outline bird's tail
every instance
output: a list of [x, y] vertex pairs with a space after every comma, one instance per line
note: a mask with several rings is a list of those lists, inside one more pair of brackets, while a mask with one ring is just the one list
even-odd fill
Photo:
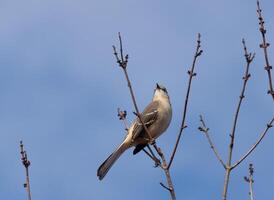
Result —
[[129, 146], [128, 145], [128, 144], [123, 142], [108, 158], [104, 161], [98, 169], [97, 171], [97, 175], [100, 181], [101, 180], [105, 177], [105, 176], [109, 170], [115, 162]]

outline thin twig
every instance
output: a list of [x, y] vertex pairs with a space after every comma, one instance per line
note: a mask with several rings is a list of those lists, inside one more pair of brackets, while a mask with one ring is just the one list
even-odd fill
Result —
[[137, 105], [135, 97], [131, 83], [127, 72], [127, 68], [128, 58], [129, 58], [128, 53], [124, 58], [123, 54], [123, 50], [122, 41], [120, 33], [118, 33], [119, 40], [120, 46], [120, 54], [121, 58], [119, 58], [118, 54], [114, 45], [113, 46], [114, 54], [116, 58], [117, 62], [121, 68], [122, 68], [126, 78], [128, 87], [130, 91], [131, 97], [135, 108], [136, 114], [140, 121], [149, 138], [149, 142], [152, 143], [153, 143], [153, 140], [150, 133], [149, 132], [143, 121]]
[[250, 200], [254, 200], [253, 184], [254, 182], [253, 176], [254, 172], [253, 164], [249, 164], [249, 175], [247, 178], [245, 175], [244, 180], [249, 183], [249, 192]]
[[218, 152], [211, 139], [209, 133], [209, 127], [208, 129], [203, 119], [202, 115], [200, 115], [200, 121], [202, 125], [202, 126], [198, 128], [198, 129], [204, 133], [205, 133], [206, 136], [211, 148], [213, 151], [216, 157], [224, 168], [225, 170], [226, 168], [226, 166], [224, 162]]
[[165, 185], [161, 182], [160, 181], [160, 185], [167, 190], [170, 191], [171, 189]]
[[118, 114], [117, 115], [119, 118], [119, 120], [122, 120], [124, 124], [125, 128], [125, 129], [127, 132], [129, 128], [128, 123], [126, 118], [127, 114], [127, 112], [125, 109], [124, 111], [119, 108], [117, 110]]
[[255, 54], [248, 53], [247, 50], [244, 38], [242, 41], [244, 49], [244, 55], [246, 59], [246, 68], [245, 73], [243, 79], [243, 84], [241, 93], [239, 97], [239, 99], [238, 106], [237, 106], [234, 118], [232, 129], [230, 136], [231, 140], [230, 139], [228, 158], [226, 166], [226, 170], [224, 184], [222, 199], [222, 200], [226, 200], [227, 192], [229, 181], [231, 169], [231, 166], [233, 151], [235, 136], [236, 129], [239, 115], [240, 110], [242, 102], [245, 96], [245, 92], [247, 84], [248, 81], [250, 77], [249, 70], [250, 65], [253, 60], [255, 56]]
[[149, 150], [149, 151], [154, 159], [155, 163], [155, 167], [160, 166], [161, 168], [161, 165], [162, 167], [161, 162], [154, 153], [151, 148], [149, 144], [146, 146]]
[[[148, 130], [143, 121], [137, 105], [133, 90], [127, 71], [128, 56], [127, 54], [124, 58], [123, 53], [122, 41], [120, 33], [119, 33], [120, 53], [121, 59], [120, 59], [116, 50], [115, 46], [113, 46], [114, 54], [116, 58], [117, 62], [121, 68], [122, 68], [126, 78], [128, 86], [135, 109], [136, 112], [135, 113], [139, 119], [143, 127], [149, 138], [148, 142], [155, 147], [160, 151], [162, 151], [156, 145], [156, 144], [155, 140], [151, 137], [151, 135]], [[162, 160], [161, 168], [164, 170], [167, 180], [168, 186], [170, 189], [170, 193], [172, 200], [176, 200], [175, 192], [169, 170], [167, 167], [167, 165], [164, 154], [161, 152], [160, 155], [158, 151], [157, 151], [160, 156]], [[154, 157], [152, 154], [152, 157], [156, 158], [155, 154]], [[149, 144], [148, 147], [151, 150], [149, 147]], [[156, 162], [154, 159], [153, 160]]]
[[239, 159], [231, 168], [231, 170], [238, 166], [241, 162], [245, 160], [253, 151], [263, 139], [267, 133], [269, 129], [273, 126], [272, 124], [274, 120], [274, 116], [271, 121], [267, 124], [266, 128], [262, 133], [259, 138], [256, 142], [247, 152], [247, 153], [242, 156], [243, 157]]
[[153, 144], [153, 146], [158, 154], [161, 158], [162, 162], [162, 169], [164, 170], [166, 177], [168, 185], [168, 187], [166, 187], [165, 185], [165, 187], [160, 183], [163, 187], [167, 189], [168, 188], [168, 192], [169, 191], [172, 198], [172, 200], [176, 200], [176, 198], [174, 188], [171, 177], [169, 169], [164, 155], [162, 151], [159, 147], [158, 148], [156, 144], [157, 143]]
[[265, 63], [265, 70], [267, 71], [269, 83], [269, 88], [268, 93], [272, 95], [273, 101], [274, 99], [274, 92], [272, 84], [272, 77], [271, 72], [272, 66], [270, 64], [268, 56], [268, 48], [270, 45], [271, 44], [267, 42], [266, 37], [266, 32], [267, 32], [264, 25], [265, 22], [262, 15], [262, 11], [260, 7], [260, 3], [259, 0], [257, 0], [257, 11], [259, 22], [259, 29], [261, 33], [262, 37], [262, 43], [260, 44], [260, 48], [262, 48], [264, 53]]
[[182, 136], [183, 130], [187, 127], [185, 123], [187, 113], [188, 103], [190, 92], [192, 80], [195, 75], [196, 77], [196, 73], [194, 73], [194, 70], [196, 62], [198, 57], [202, 54], [203, 50], [201, 50], [201, 39], [200, 41], [201, 36], [199, 32], [198, 36], [196, 49], [191, 69], [188, 72], [189, 76], [187, 92], [186, 95], [185, 100], [183, 113], [183, 117], [181, 125], [177, 139], [172, 153], [168, 164], [168, 170], [171, 166], [173, 161], [179, 144], [181, 136]]
[[24, 187], [26, 188], [28, 195], [28, 200], [31, 200], [30, 183], [29, 176], [29, 171], [28, 169], [30, 165], [30, 162], [27, 157], [27, 153], [24, 149], [24, 146], [22, 141], [20, 141], [20, 151], [22, 164], [24, 165], [26, 173], [26, 183], [24, 183]]
[[155, 165], [155, 167], [161, 166], [161, 161], [156, 157], [152, 155], [154, 154], [149, 153], [146, 149], [142, 149], [143, 152], [147, 155], [154, 161]]

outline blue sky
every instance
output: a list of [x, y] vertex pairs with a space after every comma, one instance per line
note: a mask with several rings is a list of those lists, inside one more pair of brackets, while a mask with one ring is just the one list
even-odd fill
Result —
[[[153, 168], [153, 163], [141, 153], [135, 156], [129, 151], [122, 156], [103, 181], [99, 182], [96, 176], [96, 170], [101, 163], [116, 147], [124, 137], [123, 125], [116, 117], [117, 106], [128, 110], [130, 121], [135, 117], [131, 113], [133, 108], [125, 80], [113, 57], [111, 45], [118, 44], [117, 32], [122, 32], [125, 50], [130, 56], [128, 69], [140, 109], [144, 108], [151, 98], [156, 81], [166, 86], [170, 95], [173, 108], [173, 119], [169, 128], [157, 142], [169, 158], [179, 127], [187, 81], [187, 71], [191, 64], [198, 32], [202, 33], [202, 48], [204, 52], [196, 67], [197, 76], [194, 80], [191, 95], [186, 129], [177, 153], [171, 172], [178, 199], [194, 200], [199, 199], [220, 199], [223, 185], [224, 171], [216, 160], [207, 143], [205, 137], [196, 129], [199, 125], [199, 114], [203, 114], [211, 131], [212, 137], [222, 157], [226, 159], [232, 121], [241, 87], [245, 63], [241, 42], [245, 38], [249, 50], [257, 54], [250, 70], [251, 76], [240, 115], [236, 138], [234, 160], [240, 157], [254, 142], [273, 115], [273, 102], [267, 92], [267, 77], [263, 67], [264, 62], [262, 52], [259, 46], [261, 39], [258, 29], [255, 0], [229, 1], [219, 0], [147, 1], [65, 0], [30, 1], [5, 0], [0, 3], [0, 154], [1, 161], [0, 174], [0, 199], [26, 199], [26, 193], [23, 187], [24, 179], [24, 169], [20, 162], [19, 141], [23, 140], [31, 162], [30, 168], [32, 197], [39, 200], [54, 199], [104, 200], [109, 199], [169, 199], [169, 194], [158, 185], [165, 180], [162, 170]], [[243, 180], [243, 176], [247, 175], [249, 162], [253, 162], [255, 169], [255, 197], [259, 199], [269, 199], [273, 196], [274, 174], [274, 159], [272, 155], [274, 143], [273, 128], [263, 142], [256, 150], [232, 175], [229, 191], [229, 199], [248, 199], [248, 186]], [[274, 45], [274, 2], [262, 0], [261, 3], [265, 19], [270, 43]], [[271, 64], [274, 64], [274, 50], [272, 45], [269, 52]]]

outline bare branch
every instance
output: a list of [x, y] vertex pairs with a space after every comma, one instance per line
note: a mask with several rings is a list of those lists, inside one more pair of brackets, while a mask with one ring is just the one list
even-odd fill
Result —
[[155, 163], [155, 167], [161, 166], [161, 162], [154, 154], [150, 153], [145, 149], [142, 149], [143, 152], [145, 152], [145, 154], [149, 156], [154, 162]]
[[213, 151], [216, 157], [222, 165], [224, 168], [225, 170], [226, 168], [226, 166], [224, 162], [219, 154], [212, 141], [209, 134], [209, 127], [208, 129], [203, 119], [202, 115], [200, 115], [200, 121], [202, 125], [202, 126], [198, 128], [201, 132], [205, 133], [206, 136], [211, 148]]
[[233, 151], [235, 135], [238, 119], [240, 110], [242, 103], [243, 100], [245, 96], [245, 92], [247, 84], [248, 81], [250, 77], [249, 70], [250, 65], [253, 60], [255, 56], [255, 54], [248, 53], [247, 50], [244, 38], [242, 41], [242, 42], [244, 50], [244, 55], [246, 59], [246, 68], [245, 73], [243, 79], [243, 84], [240, 96], [239, 97], [239, 101], [236, 110], [233, 123], [232, 130], [230, 136], [230, 141], [228, 153], [228, 158], [226, 166], [226, 172], [225, 176], [224, 185], [223, 191], [222, 200], [226, 200], [227, 192], [230, 176], [231, 170], [231, 166]]
[[160, 185], [164, 188], [169, 191], [171, 191], [171, 189], [165, 185], [161, 182], [160, 181]]
[[120, 33], [119, 33], [118, 37], [119, 35], [120, 51], [121, 57], [120, 59], [116, 50], [116, 48], [113, 44], [113, 48], [114, 54], [116, 58], [117, 62], [121, 68], [122, 68], [126, 78], [128, 87], [129, 87], [130, 92], [134, 107], [135, 107], [136, 114], [140, 121], [149, 138], [149, 142], [152, 143], [153, 143], [153, 140], [150, 133], [149, 132], [143, 121], [137, 105], [135, 97], [131, 83], [127, 72], [127, 65], [129, 56], [127, 54], [124, 58], [123, 54], [123, 50], [122, 41]]
[[182, 136], [183, 130], [187, 127], [185, 123], [187, 113], [188, 103], [190, 92], [192, 80], [193, 77], [196, 76], [196, 73], [194, 73], [194, 70], [197, 59], [202, 54], [203, 50], [201, 50], [201, 39], [200, 41], [201, 36], [199, 32], [198, 36], [196, 49], [191, 69], [188, 72], [189, 76], [187, 92], [186, 94], [184, 108], [183, 113], [183, 117], [181, 125], [177, 139], [172, 153], [171, 156], [170, 160], [168, 164], [168, 170], [171, 166], [173, 161], [179, 144], [181, 136]]
[[243, 157], [239, 159], [231, 168], [231, 170], [235, 168], [236, 167], [248, 157], [259, 144], [263, 139], [267, 133], [269, 129], [273, 126], [272, 124], [274, 120], [274, 116], [271, 121], [267, 124], [266, 128], [262, 133], [258, 140], [257, 141], [247, 152], [247, 153], [242, 156]]
[[125, 109], [124, 111], [119, 108], [117, 110], [118, 115], [117, 113], [117, 115], [119, 118], [119, 120], [122, 120], [124, 124], [125, 128], [125, 129], [127, 132], [129, 128], [128, 123], [126, 119], [127, 113], [127, 112]]
[[162, 162], [162, 169], [164, 170], [166, 177], [168, 185], [168, 187], [165, 186], [160, 183], [161, 185], [162, 186], [169, 191], [172, 198], [172, 200], [175, 200], [176, 199], [175, 194], [174, 188], [171, 178], [170, 172], [164, 155], [162, 151], [159, 147], [158, 148], [156, 144], [157, 143], [153, 144], [153, 146], [158, 154], [161, 158]]
[[249, 192], [250, 200], [254, 200], [253, 185], [254, 181], [253, 177], [254, 171], [253, 164], [249, 164], [249, 175], [247, 178], [245, 175], [244, 180], [249, 183]]
[[161, 163], [154, 154], [152, 150], [150, 148], [148, 143], [147, 147], [148, 147], [151, 153], [150, 155], [146, 150], [145, 153], [151, 158], [154, 160], [156, 165], [157, 165], [161, 164], [161, 168], [164, 170], [167, 180], [169, 190], [172, 200], [176, 200], [175, 192], [174, 189], [169, 170], [167, 167], [167, 163], [165, 159], [165, 157], [161, 150], [156, 146], [156, 142], [155, 141], [151, 136], [151, 135], [148, 130], [143, 121], [137, 105], [133, 90], [127, 71], [128, 56], [127, 54], [124, 58], [123, 53], [122, 41], [120, 33], [119, 33], [120, 53], [121, 58], [120, 59], [116, 50], [115, 46], [113, 46], [114, 54], [116, 58], [117, 62], [121, 68], [122, 68], [126, 78], [128, 86], [135, 109], [135, 113], [139, 119], [143, 127], [149, 138], [148, 141], [151, 145], [153, 145], [157, 152], [160, 156], [162, 160], [162, 165]]
[[262, 48], [264, 53], [265, 63], [265, 70], [267, 71], [269, 83], [269, 88], [268, 92], [271, 96], [272, 94], [273, 101], [274, 99], [274, 92], [272, 84], [272, 77], [271, 72], [272, 66], [270, 64], [268, 56], [268, 48], [270, 45], [271, 44], [267, 42], [266, 37], [266, 32], [267, 32], [264, 25], [265, 23], [262, 14], [262, 9], [261, 11], [259, 0], [257, 0], [257, 11], [259, 22], [259, 29], [261, 33], [262, 37], [262, 43], [260, 44], [260, 48]]
[[243, 39], [242, 41], [244, 49], [246, 61], [246, 70], [243, 79], [243, 84], [241, 93], [239, 97], [239, 100], [237, 108], [235, 114], [234, 118], [233, 127], [230, 135], [231, 139], [229, 147], [229, 153], [228, 162], [228, 166], [232, 165], [231, 164], [232, 154], [234, 143], [235, 134], [238, 120], [240, 110], [242, 102], [245, 96], [245, 92], [247, 84], [248, 81], [250, 77], [249, 70], [250, 64], [253, 60], [254, 56], [254, 53], [252, 56], [251, 54], [247, 52], [247, 49], [245, 44], [245, 40]]
[[27, 153], [24, 149], [24, 146], [22, 141], [20, 141], [20, 150], [22, 151], [20, 151], [22, 163], [24, 165], [26, 173], [26, 183], [24, 183], [24, 186], [27, 190], [28, 196], [28, 200], [31, 200], [30, 184], [29, 175], [29, 171], [28, 169], [30, 165], [30, 162], [27, 157]]

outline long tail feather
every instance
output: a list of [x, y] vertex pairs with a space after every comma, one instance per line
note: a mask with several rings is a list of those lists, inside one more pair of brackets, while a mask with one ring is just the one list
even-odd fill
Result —
[[100, 181], [101, 180], [102, 180], [108, 172], [109, 170], [115, 162], [122, 154], [128, 147], [129, 146], [125, 143], [122, 143], [108, 158], [104, 161], [98, 169], [97, 171], [97, 175]]

